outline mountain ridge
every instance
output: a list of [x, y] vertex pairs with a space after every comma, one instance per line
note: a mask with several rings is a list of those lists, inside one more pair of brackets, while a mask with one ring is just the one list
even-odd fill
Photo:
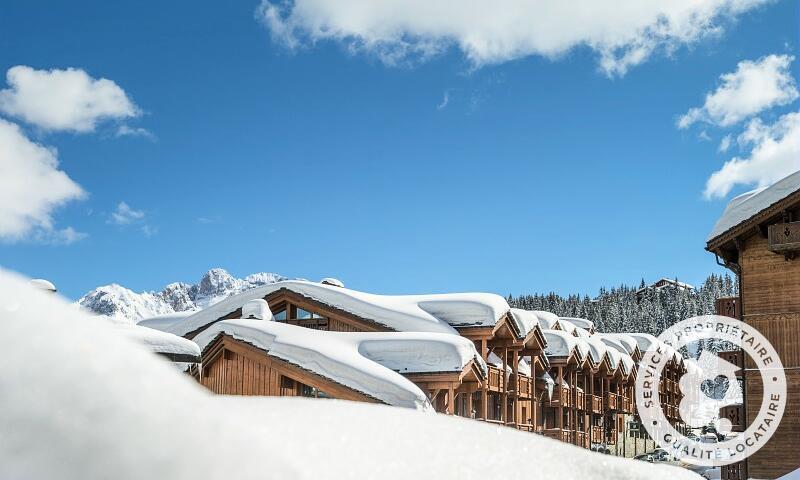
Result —
[[202, 276], [197, 283], [174, 282], [167, 285], [160, 291], [146, 291], [138, 293], [116, 283], [100, 286], [88, 292], [75, 302], [79, 307], [121, 323], [136, 323], [141, 320], [155, 316], [183, 312], [191, 312], [200, 310], [231, 296], [259, 286], [286, 280], [284, 276], [269, 272], [261, 272], [249, 275], [243, 278], [235, 278], [223, 268], [212, 268]]

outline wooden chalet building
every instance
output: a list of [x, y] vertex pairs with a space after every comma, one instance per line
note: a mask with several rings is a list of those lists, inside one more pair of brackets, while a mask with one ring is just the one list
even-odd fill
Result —
[[[551, 313], [510, 308], [504, 298], [493, 294], [464, 294], [384, 296], [350, 290], [335, 282], [286, 281], [260, 287], [233, 297], [170, 324], [160, 323], [159, 327], [198, 342], [203, 348], [201, 365], [192, 371], [200, 382], [214, 392], [226, 394], [328, 397], [390, 404], [457, 415], [546, 435], [587, 448], [606, 449], [626, 433], [623, 416], [635, 414], [633, 390], [640, 345], [631, 337], [610, 335], [603, 338], [586, 319], [559, 318]], [[435, 370], [415, 364], [415, 356], [396, 353], [404, 349], [421, 355], [423, 345], [437, 344], [428, 336], [454, 338], [449, 350], [462, 352], [443, 369]], [[365, 355], [362, 346], [345, 363], [327, 343], [346, 345], [353, 342], [376, 349]], [[315, 362], [287, 358], [282, 349], [309, 351]], [[377, 368], [383, 374], [379, 382], [352, 380]], [[341, 364], [351, 366], [347, 373], [330, 374]], [[665, 403], [678, 412], [674, 396], [665, 398]], [[363, 386], [380, 384], [380, 389]], [[396, 391], [387, 398], [385, 391]]]
[[[731, 200], [707, 240], [706, 249], [717, 257], [718, 262], [734, 272], [737, 276], [740, 297], [718, 301], [717, 309], [719, 314], [735, 317], [754, 327], [770, 341], [777, 351], [783, 364], [788, 387], [786, 409], [779, 427], [768, 443], [746, 460], [746, 465], [738, 464], [722, 471], [727, 478], [777, 478], [800, 467], [800, 450], [797, 444], [800, 439], [800, 170], [767, 188], [759, 189], [739, 196]], [[722, 413], [744, 429], [760, 409], [762, 387], [758, 373], [749, 375], [748, 370], [756, 368], [751, 358], [743, 359], [740, 351], [723, 354], [727, 360], [743, 367], [744, 405], [741, 411], [732, 406]]]

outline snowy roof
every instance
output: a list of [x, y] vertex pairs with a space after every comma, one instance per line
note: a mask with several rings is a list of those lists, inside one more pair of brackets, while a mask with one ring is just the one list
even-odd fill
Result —
[[401, 295], [395, 296], [371, 294], [315, 282], [293, 280], [278, 282], [253, 289], [222, 301], [190, 316], [169, 330], [181, 336], [204, 327], [242, 307], [247, 301], [264, 297], [282, 288], [397, 331], [435, 332], [456, 334], [454, 327], [481, 326], [492, 326], [509, 311], [510, 307], [504, 298], [498, 295], [486, 293], [466, 293], [423, 295]]
[[548, 357], [567, 357], [574, 351], [582, 362], [588, 353], [588, 346], [578, 338], [560, 330], [542, 330], [547, 341], [545, 352]]
[[709, 242], [756, 215], [779, 201], [800, 190], [800, 170], [767, 187], [761, 188], [742, 194], [730, 200], [724, 212], [708, 236], [707, 242]]
[[516, 308], [510, 308], [512, 318], [523, 337], [540, 325], [539, 318], [534, 312]]
[[683, 362], [683, 358], [681, 354], [671, 347], [658, 339], [652, 335], [644, 333], [629, 333], [627, 335], [635, 339], [641, 352], [647, 351], [653, 344], [657, 344], [659, 349], [665, 353], [673, 356], [674, 361], [679, 363]]
[[163, 331], [168, 331], [170, 327], [182, 321], [195, 312], [191, 311], [186, 311], [182, 312], [177, 312], [159, 315], [143, 319], [136, 323], [137, 325]]
[[391, 405], [425, 410], [431, 408], [427, 396], [413, 383], [398, 373], [421, 373], [460, 372], [473, 360], [484, 373], [487, 367], [475, 350], [474, 344], [464, 337], [447, 334], [423, 332], [397, 332], [365, 333], [320, 331], [272, 321], [242, 320], [220, 320], [194, 338], [203, 350], [223, 333], [268, 352], [270, 356], [279, 358]]
[[568, 332], [566, 333], [573, 334], [578, 328], [578, 327], [567, 319], [559, 318], [558, 324], [562, 330]]
[[566, 320], [570, 322], [574, 325], [578, 327], [587, 331], [594, 329], [594, 323], [588, 319], [572, 317], [558, 317], [562, 320]]
[[536, 310], [531, 311], [536, 315], [539, 321], [540, 326], [543, 330], [546, 329], [550, 330], [554, 328], [557, 323], [558, 325], [559, 317], [551, 312]]
[[[4, 346], [5, 368], [0, 369], [0, 391], [14, 394], [0, 396], [0, 431], [9, 432], [0, 443], [0, 478], [79, 478], [83, 480], [166, 478], [178, 480], [209, 480], [234, 476], [238, 480], [254, 480], [266, 478], [317, 479], [369, 478], [380, 472], [383, 479], [519, 477], [520, 473], [534, 471], [551, 478], [579, 477], [584, 480], [643, 480], [668, 476], [673, 480], [691, 480], [697, 476], [686, 470], [596, 454], [552, 439], [481, 422], [371, 404], [329, 400], [211, 395], [198, 383], [136, 344], [123, 339], [107, 321], [87, 316], [54, 295], [35, 290], [24, 281], [0, 271], [0, 317], [5, 335], [16, 340]], [[557, 462], [553, 458], [569, 458], [570, 462]], [[437, 439], [433, 456], [430, 440]], [[315, 452], [310, 462], [308, 452]]]
[[638, 346], [638, 341], [629, 334], [619, 333], [604, 333], [600, 334], [595, 334], [595, 336], [608, 345], [613, 347], [620, 351], [630, 355], [634, 354]]
[[176, 335], [138, 325], [116, 323], [112, 325], [124, 336], [147, 346], [152, 352], [165, 355], [176, 361], [187, 362], [195, 362], [199, 361], [200, 353], [200, 349], [196, 343], [192, 341]]
[[602, 363], [604, 357], [608, 357], [612, 365], [612, 368], [617, 368], [613, 358], [611, 357], [605, 344], [598, 339], [591, 337], [587, 338], [579, 338], [579, 342], [585, 344], [592, 361], [596, 364]]

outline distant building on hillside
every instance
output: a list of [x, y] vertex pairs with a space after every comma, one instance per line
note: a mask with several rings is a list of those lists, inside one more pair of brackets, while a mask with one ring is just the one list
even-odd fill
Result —
[[676, 279], [674, 280], [666, 278], [662, 278], [650, 285], [641, 287], [636, 293], [637, 299], [644, 295], [648, 291], [659, 291], [668, 287], [686, 291], [694, 291], [695, 287], [687, 283], [681, 282]]

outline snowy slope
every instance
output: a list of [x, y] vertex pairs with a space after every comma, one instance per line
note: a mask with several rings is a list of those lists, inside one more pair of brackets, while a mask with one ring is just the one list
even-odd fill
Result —
[[57, 296], [38, 291], [19, 278], [0, 272], [0, 324], [9, 339], [0, 354], [5, 364], [0, 375], [0, 432], [15, 432], [0, 436], [0, 479], [172, 479], [176, 480], [235, 479], [393, 479], [579, 478], [583, 480], [700, 479], [688, 470], [602, 455], [538, 435], [471, 420], [441, 415], [427, 415], [408, 409], [333, 400], [215, 396], [134, 341], [123, 337], [109, 324], [76, 311]]
[[81, 307], [92, 312], [126, 323], [135, 323], [145, 318], [178, 312], [192, 312], [205, 308], [229, 297], [253, 288], [283, 280], [282, 276], [272, 273], [259, 273], [247, 276], [243, 279], [237, 279], [221, 268], [210, 269], [196, 284], [178, 282], [167, 285], [161, 292], [146, 292], [138, 293], [117, 284], [113, 284], [99, 287], [87, 293], [76, 302]]

